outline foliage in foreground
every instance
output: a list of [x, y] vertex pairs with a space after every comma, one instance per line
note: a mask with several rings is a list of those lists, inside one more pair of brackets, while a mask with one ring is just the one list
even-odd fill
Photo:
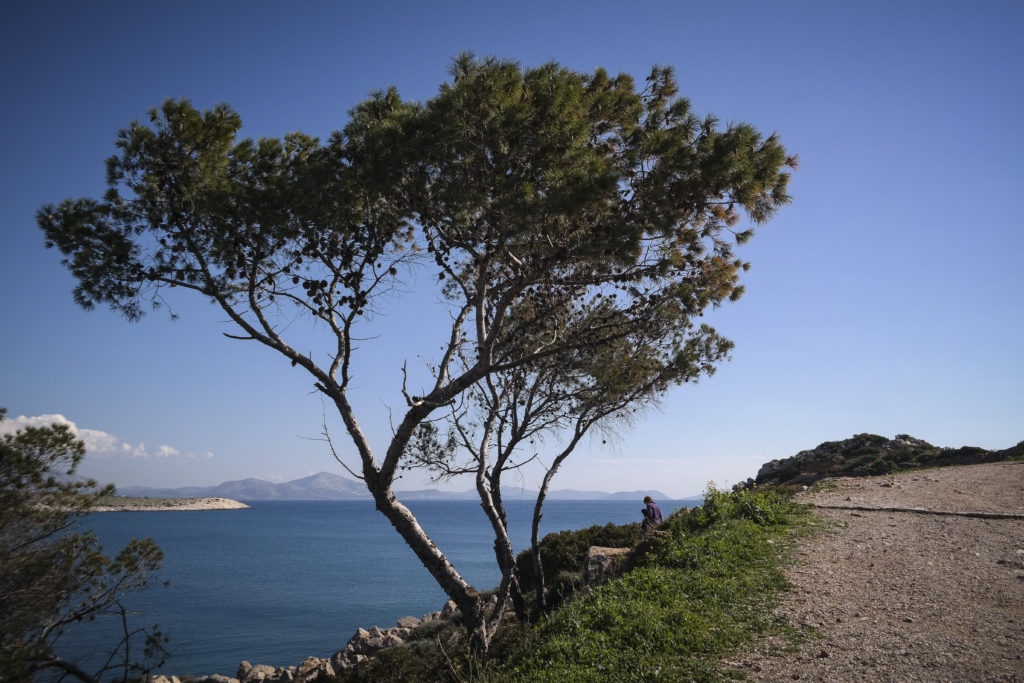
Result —
[[[758, 633], [778, 628], [769, 613], [785, 583], [781, 570], [792, 534], [804, 528], [805, 509], [778, 492], [753, 490], [725, 493], [709, 488], [703, 507], [671, 514], [661, 528], [667, 533], [652, 544], [635, 545], [631, 571], [601, 587], [572, 598], [534, 627], [511, 621], [496, 633], [487, 667], [479, 678], [488, 681], [608, 681], [719, 680], [727, 677], [720, 667], [722, 658]], [[385, 650], [338, 681], [469, 681], [469, 648], [463, 632], [453, 627], [404, 647]], [[544, 538], [554, 557], [556, 548], [571, 549], [577, 533], [580, 541], [614, 532], [605, 527], [594, 527], [576, 532], [560, 532]], [[630, 525], [617, 528], [618, 533], [628, 534]]]
[[[104, 555], [93, 533], [73, 531], [76, 520], [97, 505], [100, 498], [113, 493], [113, 486], [97, 490], [95, 482], [69, 482], [84, 454], [84, 446], [65, 425], [27, 429], [0, 437], [0, 656], [0, 680], [30, 680], [47, 669], [85, 681], [101, 680], [109, 671], [124, 679], [140, 676], [159, 664], [165, 640], [155, 629], [130, 629], [121, 600], [125, 592], [143, 588], [162, 561], [162, 551], [150, 540], [133, 540], [113, 558]], [[87, 672], [59, 655], [58, 641], [69, 625], [107, 615], [122, 619], [122, 641], [111, 644], [104, 663], [96, 670]], [[141, 652], [132, 650], [141, 641]], [[0, 421], [6, 412], [0, 408]]]

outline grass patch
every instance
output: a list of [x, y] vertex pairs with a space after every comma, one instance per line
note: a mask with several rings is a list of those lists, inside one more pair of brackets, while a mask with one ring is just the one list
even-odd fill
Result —
[[781, 571], [796, 532], [806, 528], [807, 511], [776, 492], [743, 491], [729, 494], [710, 490], [703, 507], [671, 515], [662, 528], [670, 533], [660, 541], [643, 566], [575, 600], [542, 621], [504, 661], [496, 664], [487, 680], [502, 681], [626, 680], [635, 681], [693, 680], [721, 680], [731, 677], [720, 664], [722, 658], [758, 634], [781, 629], [770, 614], [787, 583]]
[[814, 483], [809, 490], [812, 493], [830, 492], [838, 490], [838, 483], [831, 479], [823, 479]]

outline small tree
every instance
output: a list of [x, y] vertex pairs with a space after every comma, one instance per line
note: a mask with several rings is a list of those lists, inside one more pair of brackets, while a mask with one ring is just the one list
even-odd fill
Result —
[[[73, 532], [77, 520], [92, 511], [101, 497], [113, 494], [112, 486], [97, 489], [95, 481], [69, 481], [86, 450], [65, 425], [55, 424], [50, 427], [30, 428], [0, 437], [0, 670], [8, 680], [29, 680], [40, 671], [53, 670], [86, 681], [99, 681], [107, 672], [116, 672], [122, 679], [142, 675], [161, 663], [164, 639], [156, 629], [130, 628], [122, 595], [146, 586], [162, 560], [162, 551], [150, 540], [133, 540], [112, 559], [103, 554], [92, 532]], [[122, 638], [113, 644], [97, 671], [88, 672], [59, 655], [58, 641], [69, 625], [106, 616], [120, 620]], [[140, 640], [141, 653], [134, 649]], [[0, 421], [6, 412], [0, 408]]]
[[[40, 208], [38, 222], [78, 280], [74, 299], [87, 309], [101, 302], [136, 320], [171, 287], [195, 292], [221, 308], [238, 329], [232, 337], [264, 344], [307, 372], [341, 418], [360, 461], [356, 470], [379, 508], [458, 607], [479, 651], [485, 651], [490, 637], [479, 592], [462, 578], [391, 488], [400, 469], [413, 463], [409, 446], [420, 425], [498, 374], [537, 367], [551, 360], [599, 355], [616, 344], [631, 343], [663, 366], [687, 360], [701, 331], [691, 322], [707, 308], [740, 295], [739, 274], [746, 266], [731, 250], [753, 233], [733, 230], [744, 211], [753, 222], [764, 221], [788, 200], [786, 167], [794, 164], [774, 135], [765, 139], [746, 123], [720, 130], [716, 119], [695, 117], [677, 91], [671, 69], [655, 68], [639, 93], [629, 75], [579, 74], [552, 63], [528, 70], [513, 62], [462, 55], [453, 63], [452, 77], [428, 103], [406, 102], [391, 88], [354, 107], [349, 123], [324, 145], [300, 132], [270, 140], [236, 140], [241, 118], [225, 105], [201, 113], [185, 102], [169, 101], [151, 113], [149, 125], [134, 123], [118, 135], [118, 154], [107, 161], [108, 191], [102, 200], [78, 199]], [[376, 452], [360, 424], [348, 391], [357, 365], [359, 329], [411, 280], [436, 286], [451, 319], [433, 366], [434, 381], [416, 392], [401, 381], [405, 404], [389, 441]], [[297, 349], [288, 326], [297, 312], [314, 318], [327, 338], [316, 354]]]

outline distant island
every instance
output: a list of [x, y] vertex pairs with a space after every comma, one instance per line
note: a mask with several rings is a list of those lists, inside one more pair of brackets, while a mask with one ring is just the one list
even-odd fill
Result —
[[[213, 498], [253, 501], [282, 500], [372, 500], [362, 482], [326, 472], [283, 483], [274, 483], [254, 478], [231, 481], [208, 487], [154, 488], [136, 486], [118, 487], [118, 495], [139, 499], [152, 498], [178, 499]], [[669, 500], [668, 496], [656, 490], [626, 491], [611, 493], [599, 491], [562, 489], [548, 492], [547, 500], [641, 500], [649, 494], [656, 500]], [[435, 489], [421, 489], [395, 492], [402, 500], [476, 500], [476, 490], [454, 491], [443, 491]], [[504, 500], [535, 500], [537, 492], [516, 487], [503, 489]]]
[[194, 511], [217, 510], [249, 509], [249, 506], [236, 500], [217, 497], [185, 498], [170, 498], [106, 496], [100, 499], [100, 504], [92, 508], [92, 512], [156, 511]]

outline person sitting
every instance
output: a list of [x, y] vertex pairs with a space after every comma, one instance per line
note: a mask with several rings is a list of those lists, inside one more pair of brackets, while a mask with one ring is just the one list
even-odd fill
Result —
[[643, 539], [647, 537], [653, 529], [660, 525], [662, 521], [662, 515], [659, 507], [649, 495], [644, 498], [645, 507], [641, 509], [644, 518], [641, 527], [641, 532]]

